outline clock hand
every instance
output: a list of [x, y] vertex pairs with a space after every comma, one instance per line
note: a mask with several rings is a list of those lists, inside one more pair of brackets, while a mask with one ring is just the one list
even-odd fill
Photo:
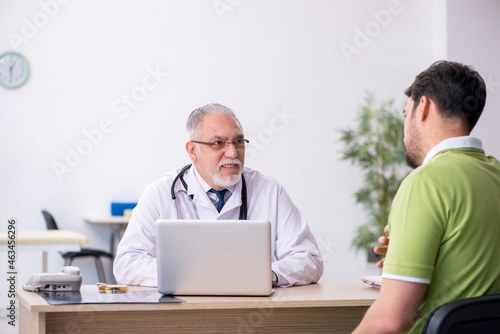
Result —
[[12, 77], [13, 68], [17, 61], [15, 62], [10, 66], [9, 71], [10, 77]]

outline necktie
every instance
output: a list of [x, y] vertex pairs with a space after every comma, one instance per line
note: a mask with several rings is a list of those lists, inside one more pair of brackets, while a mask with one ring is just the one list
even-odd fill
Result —
[[224, 200], [224, 196], [227, 191], [228, 191], [227, 189], [223, 189], [219, 191], [216, 190], [212, 188], [209, 191], [216, 194], [219, 200], [217, 208], [218, 212], [220, 213], [220, 212], [223, 207], [225, 203]]

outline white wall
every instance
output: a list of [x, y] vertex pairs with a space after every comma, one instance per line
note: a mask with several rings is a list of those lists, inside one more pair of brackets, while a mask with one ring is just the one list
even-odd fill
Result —
[[[418, 73], [435, 61], [446, 57], [447, 48], [455, 59], [466, 61], [496, 80], [500, 80], [496, 61], [500, 52], [494, 41], [500, 30], [489, 7], [499, 8], [493, 0], [472, 6], [470, 2], [420, 1], [357, 0], [353, 1], [306, 0], [240, 1], [219, 0], [131, 1], [72, 1], [64, 5], [52, 0], [14, 2], [0, 0], [0, 52], [16, 49], [25, 55], [30, 63], [32, 74], [27, 84], [16, 90], [0, 89], [0, 218], [4, 227], [9, 217], [18, 217], [18, 230], [44, 230], [45, 226], [40, 210], [45, 208], [53, 212], [61, 228], [74, 230], [87, 235], [91, 247], [107, 249], [109, 229], [84, 223], [83, 216], [106, 216], [111, 201], [136, 201], [147, 184], [171, 170], [187, 163], [184, 124], [190, 111], [211, 101], [228, 105], [237, 113], [251, 142], [246, 164], [280, 180], [305, 215], [321, 246], [325, 260], [325, 273], [321, 281], [357, 281], [362, 275], [378, 273], [372, 266], [367, 265], [362, 254], [356, 254], [349, 248], [355, 227], [363, 222], [364, 214], [352, 196], [361, 183], [360, 171], [340, 159], [339, 129], [352, 126], [367, 89], [382, 99], [394, 98], [402, 109], [406, 100], [402, 93]], [[53, 170], [53, 163], [66, 164], [68, 152], [85, 146], [85, 132], [95, 131], [106, 119], [112, 129], [88, 149], [89, 154], [59, 177]], [[482, 122], [475, 133], [486, 139], [486, 146], [499, 156], [497, 122]], [[20, 254], [20, 281], [41, 269], [38, 254]], [[461, 24], [475, 50], [454, 47], [463, 40], [447, 39], [447, 31], [458, 29]], [[91, 284], [97, 280], [92, 262], [78, 262], [85, 276], [84, 283]], [[489, 98], [485, 118], [499, 120], [492, 115], [499, 107], [498, 88]], [[141, 88], [151, 71], [162, 72], [155, 88], [148, 91]], [[458, 18], [474, 8], [475, 16], [468, 20], [451, 20], [459, 6]], [[50, 257], [53, 272], [63, 264], [57, 253]], [[358, 50], [347, 57], [342, 50], [348, 44]], [[26, 39], [21, 43], [12, 43], [13, 35]], [[125, 99], [132, 94], [136, 96], [130, 103], [128, 108]], [[371, 35], [363, 38], [360, 29]], [[487, 53], [482, 59], [472, 55]]]
[[500, 134], [496, 128], [500, 123], [500, 68], [499, 64], [500, 54], [500, 45], [497, 37], [500, 30], [500, 2], [496, 0], [485, 0], [475, 1], [473, 6], [470, 1], [462, 0], [452, 0], [450, 4], [448, 14], [448, 59], [472, 65], [485, 79], [487, 86], [487, 101], [482, 116], [472, 134], [482, 139], [486, 153], [500, 158]]

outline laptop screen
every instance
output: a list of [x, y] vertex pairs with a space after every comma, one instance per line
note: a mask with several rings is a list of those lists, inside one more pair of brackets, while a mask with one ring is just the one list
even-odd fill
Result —
[[272, 293], [271, 248], [271, 230], [270, 223], [266, 221], [238, 220], [157, 220], [157, 247], [158, 289], [160, 293], [171, 295], [268, 295]]

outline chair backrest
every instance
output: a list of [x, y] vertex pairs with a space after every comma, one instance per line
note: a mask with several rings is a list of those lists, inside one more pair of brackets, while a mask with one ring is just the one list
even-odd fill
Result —
[[433, 311], [427, 320], [422, 332], [422, 334], [446, 334], [479, 333], [483, 334], [496, 333], [500, 333], [500, 294], [495, 294], [452, 301], [437, 308]]
[[57, 230], [58, 228], [57, 224], [56, 224], [55, 220], [51, 214], [45, 210], [42, 210], [42, 213], [46, 222], [47, 228], [49, 230]]

